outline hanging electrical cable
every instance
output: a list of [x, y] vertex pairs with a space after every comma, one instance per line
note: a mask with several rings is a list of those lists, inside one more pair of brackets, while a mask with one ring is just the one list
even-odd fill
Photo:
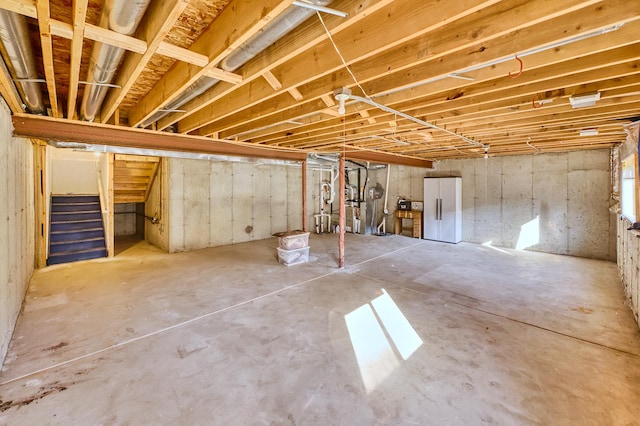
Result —
[[[359, 82], [350, 68], [336, 44], [330, 32], [325, 24], [323, 19], [319, 12], [316, 13], [327, 35], [335, 50], [342, 62], [345, 68], [352, 78], [357, 86], [358, 86], [366, 98], [370, 98], [366, 91]], [[344, 112], [340, 113], [344, 115]]]
[[389, 113], [395, 114], [419, 124], [442, 131], [449, 134], [457, 137], [474, 146], [484, 147], [484, 144], [481, 143], [465, 136], [436, 125], [417, 118], [410, 115], [386, 106], [375, 101], [367, 93], [358, 80], [350, 68], [339, 49], [319, 12], [316, 13], [324, 29], [336, 52], [343, 64], [355, 83], [360, 89], [364, 95], [364, 97], [357, 96], [352, 94], [351, 90], [345, 87], [334, 92], [334, 97], [339, 103], [339, 112], [344, 115], [345, 111], [345, 102], [350, 99], [363, 102]]
[[388, 113], [396, 114], [401, 117], [430, 128], [436, 129], [456, 137], [476, 147], [484, 147], [484, 144], [481, 143], [463, 135], [426, 121], [386, 106], [370, 99], [354, 95], [350, 95], [350, 99], [366, 103]]

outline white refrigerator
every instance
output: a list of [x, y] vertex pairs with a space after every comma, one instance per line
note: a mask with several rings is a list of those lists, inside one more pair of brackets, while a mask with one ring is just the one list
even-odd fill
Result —
[[440, 177], [436, 178], [426, 177], [424, 181], [423, 237], [425, 239], [454, 243], [459, 243], [462, 239], [462, 179], [459, 177]]

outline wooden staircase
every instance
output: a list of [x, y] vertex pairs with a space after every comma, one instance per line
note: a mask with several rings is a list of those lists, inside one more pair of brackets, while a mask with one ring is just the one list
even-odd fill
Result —
[[52, 195], [51, 202], [49, 246], [49, 256], [47, 260], [48, 265], [58, 264], [103, 257], [107, 257], [107, 252], [99, 195]]
[[114, 171], [114, 203], [144, 203], [147, 199], [150, 188], [157, 173], [160, 162], [159, 157], [152, 157], [129, 155], [121, 155], [119, 154], [115, 156]]

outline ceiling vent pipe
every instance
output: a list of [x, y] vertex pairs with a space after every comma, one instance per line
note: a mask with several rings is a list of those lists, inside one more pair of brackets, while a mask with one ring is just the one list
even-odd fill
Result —
[[[244, 43], [235, 51], [224, 59], [218, 66], [222, 69], [229, 72], [235, 71], [259, 53], [294, 29], [316, 12], [310, 9], [294, 6], [290, 6], [270, 23], [261, 31]], [[140, 126], [145, 127], [149, 125], [170, 113], [175, 111], [185, 104], [203, 93], [220, 81], [209, 77], [202, 77], [194, 83], [179, 96], [143, 122]], [[323, 7], [331, 3], [331, 0], [312, 0], [308, 3]]]
[[[87, 121], [93, 121], [107, 93], [111, 81], [124, 54], [124, 49], [102, 43], [96, 42], [91, 56], [87, 80], [88, 84], [85, 88], [80, 113], [81, 119]], [[100, 26], [125, 35], [132, 35], [135, 31], [141, 20], [151, 0], [106, 0], [100, 22]]]
[[4, 48], [2, 53], [6, 63], [11, 72], [23, 102], [23, 109], [26, 108], [30, 112], [36, 114], [46, 115], [46, 109], [43, 100], [42, 93], [35, 65], [33, 53], [28, 29], [26, 19], [21, 15], [5, 10], [0, 10], [0, 38]]

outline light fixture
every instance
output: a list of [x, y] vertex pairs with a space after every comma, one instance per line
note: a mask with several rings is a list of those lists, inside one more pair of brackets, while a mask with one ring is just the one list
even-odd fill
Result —
[[573, 108], [578, 108], [583, 107], [594, 106], [600, 98], [600, 92], [596, 92], [594, 93], [589, 93], [577, 95], [572, 95], [569, 99], [570, 103]]
[[345, 106], [345, 102], [350, 98], [352, 94], [351, 90], [345, 87], [344, 87], [334, 92], [334, 95], [335, 99], [339, 102], [338, 113], [342, 115], [344, 115], [346, 111]]
[[488, 159], [488, 153], [490, 146], [491, 145], [483, 145], [483, 147], [482, 147], [484, 151], [484, 159]]
[[580, 136], [595, 136], [599, 134], [598, 129], [596, 128], [586, 128], [581, 130], [580, 131]]

